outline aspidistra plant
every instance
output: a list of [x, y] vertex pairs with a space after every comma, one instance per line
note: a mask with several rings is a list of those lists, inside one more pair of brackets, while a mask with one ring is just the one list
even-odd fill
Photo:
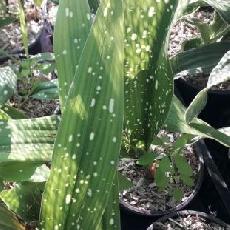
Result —
[[[171, 70], [166, 57], [167, 47], [167, 39], [168, 32], [164, 30], [170, 25], [177, 6], [177, 1], [148, 1], [142, 5], [137, 1], [127, 1], [127, 2], [108, 0], [101, 1], [93, 24], [86, 39], [90, 18], [88, 3], [84, 0], [74, 1], [67, 1], [63, 0], [60, 5], [55, 33], [55, 51], [59, 76], [59, 85], [63, 114], [54, 149], [51, 174], [46, 186], [43, 198], [41, 218], [43, 229], [109, 229], [119, 229], [119, 218], [109, 215], [106, 209], [108, 202], [117, 201], [117, 192], [112, 196], [117, 189], [116, 172], [116, 165], [118, 161], [122, 131], [124, 113], [122, 108], [125, 108], [125, 115], [126, 124], [134, 133], [133, 137], [144, 140], [146, 145], [150, 144], [152, 133], [159, 129], [166, 117], [172, 96], [172, 77]], [[78, 16], [82, 18], [78, 20], [80, 32], [83, 27], [83, 32], [78, 34], [73, 20]], [[133, 106], [129, 107], [128, 103], [124, 106], [124, 101], [128, 102], [131, 97]], [[130, 123], [127, 118], [127, 114], [134, 115]], [[125, 74], [125, 82], [122, 75]], [[134, 126], [138, 121], [138, 127]], [[79, 7], [74, 7], [75, 3]]]

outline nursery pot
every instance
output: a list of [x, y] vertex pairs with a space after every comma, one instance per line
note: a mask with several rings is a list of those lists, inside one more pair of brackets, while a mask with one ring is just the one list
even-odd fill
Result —
[[[191, 210], [185, 210], [183, 211], [173, 212], [157, 220], [157, 222], [162, 223], [162, 224], [167, 223], [168, 220], [174, 220], [180, 217], [192, 216], [196, 217], [197, 220], [199, 217], [203, 219], [208, 223], [212, 223], [217, 225], [222, 229], [229, 229], [230, 227], [230, 226], [226, 224], [226, 223], [221, 220], [217, 218], [212, 215], [209, 215], [203, 212], [199, 212]], [[146, 230], [156, 230], [158, 229], [154, 228], [154, 223], [152, 227], [151, 226]], [[180, 229], [182, 229], [181, 227]]]
[[[208, 98], [207, 103], [205, 107], [200, 114], [199, 117], [208, 123], [215, 128], [226, 127], [230, 126], [230, 90], [214, 90], [210, 89], [208, 93]], [[175, 91], [176, 95], [181, 99], [185, 106], [188, 106], [199, 92], [201, 90], [185, 80], [180, 78], [175, 80], [175, 86], [176, 90]]]
[[[143, 211], [126, 203], [121, 199], [120, 200], [121, 225], [121, 229], [124, 230], [131, 230], [135, 229], [139, 230], [146, 229], [150, 224], [158, 219], [163, 216], [176, 212], [180, 210], [192, 208], [195, 207], [196, 209], [198, 204], [199, 206], [198, 194], [203, 181], [204, 171], [204, 163], [202, 155], [199, 150], [194, 152], [198, 155], [199, 163], [199, 170], [195, 187], [189, 196], [175, 207], [171, 209], [163, 211]], [[196, 146], [197, 144], [193, 145]]]
[[216, 212], [217, 216], [222, 219], [230, 225], [230, 189], [229, 191], [230, 181], [229, 173], [230, 167], [230, 160], [228, 154], [229, 149], [220, 144], [213, 140], [205, 140], [205, 142], [200, 142], [199, 150], [201, 150], [207, 170], [205, 180], [202, 186], [200, 191], [200, 195], [201, 201], [205, 203], [204, 205], [212, 210], [206, 210], [208, 211], [212, 211]]

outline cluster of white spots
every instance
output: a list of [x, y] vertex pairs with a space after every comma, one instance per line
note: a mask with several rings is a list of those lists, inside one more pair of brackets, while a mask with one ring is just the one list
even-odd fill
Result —
[[109, 223], [111, 225], [115, 224], [114, 223], [114, 219], [112, 218], [110, 218]]
[[92, 73], [92, 69], [93, 71], [92, 67], [88, 67], [88, 73]]
[[113, 113], [114, 109], [114, 100], [112, 97], [109, 102], [109, 112], [112, 113]]
[[92, 98], [90, 105], [90, 107], [94, 107], [96, 103], [96, 99], [94, 98]]
[[92, 190], [90, 189], [88, 189], [87, 194], [89, 197], [92, 197]]
[[156, 79], [155, 86], [156, 91], [157, 90], [159, 85], [158, 79], [157, 81]]
[[90, 137], [89, 138], [91, 142], [94, 138], [95, 135], [92, 131], [90, 134]]
[[68, 139], [68, 142], [72, 142], [73, 140], [73, 135], [70, 135]]
[[96, 89], [98, 91], [102, 90], [101, 89], [101, 86], [97, 86]]
[[131, 36], [131, 40], [135, 41], [137, 38], [137, 34], [135, 33], [134, 32]]
[[72, 157], [73, 160], [77, 159], [76, 158], [76, 154], [73, 154]]
[[156, 13], [155, 8], [154, 7], [150, 7], [148, 11], [148, 17], [153, 17]]
[[87, 19], [90, 20], [91, 18], [90, 14], [88, 12], [87, 14]]
[[70, 204], [71, 199], [71, 195], [69, 194], [67, 194], [65, 198], [65, 202], [67, 205]]
[[116, 137], [113, 137], [112, 142], [115, 143], [116, 143], [117, 139]]
[[68, 17], [69, 17], [69, 12], [70, 12], [69, 8], [65, 8], [65, 16]]

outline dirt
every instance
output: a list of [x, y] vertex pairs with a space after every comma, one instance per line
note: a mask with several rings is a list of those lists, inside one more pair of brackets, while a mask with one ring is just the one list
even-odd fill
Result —
[[[198, 29], [193, 25], [189, 24], [183, 20], [180, 20], [176, 22], [171, 31], [170, 37], [169, 48], [168, 53], [170, 57], [176, 56], [178, 53], [183, 51], [183, 44], [184, 42], [193, 38], [197, 38], [200, 37], [200, 33]], [[209, 11], [201, 10], [196, 11], [198, 12], [192, 13], [187, 17], [189, 19], [196, 18], [201, 20], [206, 23], [211, 23], [211, 22], [213, 18], [213, 13]]]
[[[152, 212], [163, 211], [171, 209], [176, 207], [180, 203], [188, 198], [194, 189], [183, 184], [178, 180], [170, 180], [170, 188], [180, 188], [184, 193], [182, 200], [176, 201], [170, 193], [168, 189], [161, 191], [159, 190], [154, 181], [154, 179], [150, 179], [146, 174], [146, 167], [141, 166], [137, 164], [138, 159], [123, 158], [121, 159], [118, 167], [118, 171], [123, 175], [127, 177], [133, 183], [133, 187], [120, 193], [120, 197], [125, 203], [130, 205], [134, 207], [140, 211], [148, 212], [148, 213]], [[195, 181], [198, 174], [198, 160], [194, 153], [193, 149], [191, 145], [187, 145], [184, 151], [186, 157], [194, 172], [194, 177]], [[167, 135], [173, 143], [178, 136], [178, 134], [168, 133]], [[160, 154], [164, 153], [164, 149], [158, 146], [159, 147], [155, 147], [154, 151]]]
[[198, 230], [196, 229], [203, 230], [224, 230], [225, 228], [213, 222], [211, 222], [204, 218], [196, 215], [189, 215], [185, 217], [180, 217], [176, 219], [173, 219], [169, 218], [169, 220], [165, 223], [161, 223], [157, 222], [150, 226], [147, 230]]

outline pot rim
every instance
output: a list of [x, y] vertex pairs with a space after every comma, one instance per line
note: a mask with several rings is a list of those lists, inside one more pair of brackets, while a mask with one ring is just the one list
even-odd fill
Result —
[[136, 214], [144, 216], [155, 217], [169, 214], [175, 212], [176, 212], [186, 207], [197, 195], [201, 187], [203, 181], [204, 175], [204, 162], [203, 157], [201, 153], [198, 149], [199, 149], [198, 142], [200, 142], [200, 140], [193, 144], [194, 150], [198, 158], [199, 162], [198, 167], [199, 167], [198, 176], [195, 187], [193, 189], [190, 195], [183, 201], [179, 203], [179, 204], [172, 208], [164, 211], [139, 210], [138, 208], [134, 207], [131, 205], [124, 202], [121, 198], [119, 199], [120, 203], [120, 208], [121, 208], [130, 213]]
[[191, 210], [182, 210], [184, 211], [179, 211], [173, 212], [158, 219], [156, 222], [163, 222], [163, 223], [169, 219], [170, 218], [179, 217], [179, 216], [196, 215], [202, 217], [208, 220], [213, 222], [214, 223], [218, 224], [223, 227], [228, 228], [226, 227], [230, 228], [230, 225], [226, 224], [225, 222], [218, 218], [212, 215], [208, 214], [204, 212], [202, 212]]

